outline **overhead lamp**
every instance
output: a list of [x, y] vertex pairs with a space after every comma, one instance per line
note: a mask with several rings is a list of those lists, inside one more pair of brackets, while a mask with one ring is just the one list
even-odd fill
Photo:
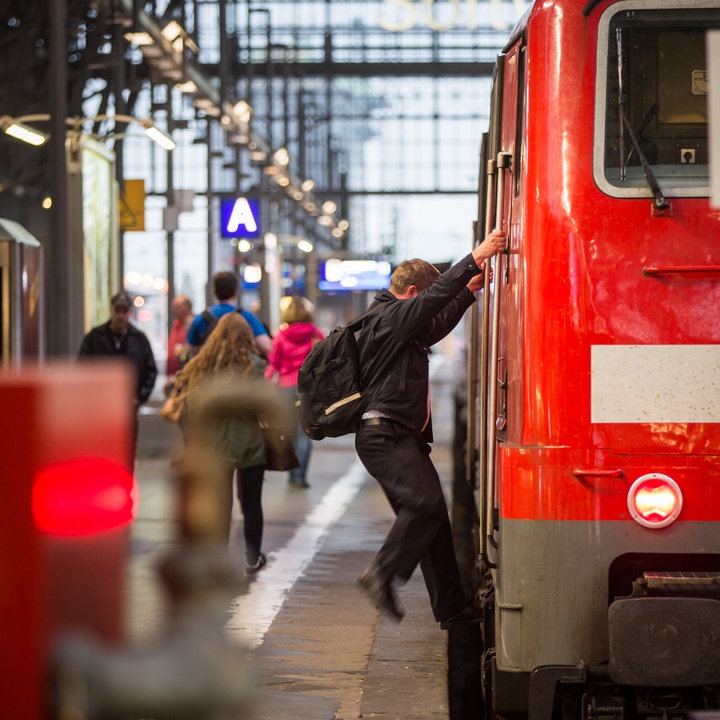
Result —
[[278, 164], [283, 167], [287, 167], [290, 162], [290, 156], [287, 148], [281, 147], [274, 152], [273, 157], [274, 161]]
[[328, 215], [332, 215], [337, 209], [337, 205], [331, 200], [326, 200], [322, 205], [322, 209], [324, 213]]
[[344, 219], [343, 219], [338, 222], [338, 228], [343, 232], [348, 230], [350, 224], [348, 220]]
[[175, 85], [176, 89], [185, 94], [191, 94], [197, 92], [197, 86], [195, 82], [191, 80], [185, 80], [187, 81], [180, 82]]
[[253, 110], [249, 103], [244, 100], [239, 100], [233, 107], [233, 112], [237, 117], [240, 122], [246, 124], [250, 122], [253, 114]]
[[209, 98], [203, 96], [200, 96], [193, 98], [193, 105], [197, 108], [206, 111], [210, 109], [215, 107], [214, 101]]
[[308, 193], [312, 191], [315, 187], [315, 182], [311, 179], [307, 179], [302, 182], [301, 188], [303, 192]]
[[242, 145], [246, 145], [249, 143], [250, 139], [249, 135], [240, 131], [239, 133], [235, 133], [229, 136], [229, 140], [234, 144]]
[[189, 36], [183, 27], [175, 20], [171, 20], [161, 31], [161, 35], [169, 42], [175, 52], [181, 53], [186, 47], [196, 54], [199, 52], [199, 48]]
[[161, 31], [162, 36], [169, 42], [172, 44], [175, 40], [183, 35], [184, 31], [181, 25], [175, 20], [173, 20], [166, 24]]
[[7, 116], [0, 117], [0, 126], [6, 134], [23, 142], [36, 146], [43, 145], [49, 138], [48, 134], [37, 130]]
[[249, 154], [249, 157], [252, 162], [261, 163], [266, 161], [267, 157], [266, 153], [261, 149], [252, 149]]
[[155, 42], [149, 32], [129, 32], [124, 34], [125, 40], [129, 43], [138, 46], [149, 46]]
[[297, 247], [298, 249], [305, 253], [309, 253], [313, 251], [314, 247], [310, 241], [305, 239], [298, 240]]
[[142, 123], [146, 134], [150, 139], [168, 151], [173, 149], [176, 147], [176, 143], [168, 136], [161, 132], [158, 128], [148, 121]]

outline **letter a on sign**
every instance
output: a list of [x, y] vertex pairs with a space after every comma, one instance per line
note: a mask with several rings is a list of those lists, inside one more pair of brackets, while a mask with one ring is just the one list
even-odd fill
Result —
[[236, 234], [241, 227], [251, 233], [257, 232], [258, 227], [257, 222], [253, 214], [252, 209], [246, 197], [238, 197], [235, 201], [229, 218], [226, 227], [227, 231], [231, 234]]

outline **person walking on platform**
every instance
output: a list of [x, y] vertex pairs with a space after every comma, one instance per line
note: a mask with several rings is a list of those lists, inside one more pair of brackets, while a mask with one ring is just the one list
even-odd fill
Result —
[[482, 288], [485, 261], [506, 247], [505, 232], [493, 231], [468, 255], [441, 275], [434, 266], [421, 259], [403, 261], [393, 273], [389, 290], [379, 291], [370, 309], [375, 311], [362, 327], [358, 339], [362, 386], [374, 389], [355, 438], [356, 451], [365, 468], [382, 486], [396, 517], [384, 543], [371, 563], [358, 578], [358, 584], [376, 606], [399, 622], [404, 614], [396, 600], [394, 583], [406, 583], [419, 563], [435, 618], [445, 630], [457, 623], [475, 620], [477, 616], [472, 603], [462, 589], [447, 507], [437, 471], [430, 458], [432, 435], [430, 412], [428, 359], [429, 347], [443, 338], [457, 325], [465, 312], [475, 301], [475, 293]]
[[189, 328], [187, 335], [187, 355], [189, 359], [195, 355], [208, 336], [218, 319], [226, 314], [234, 311], [241, 315], [249, 325], [255, 338], [256, 343], [262, 355], [267, 357], [272, 347], [272, 342], [267, 330], [257, 317], [248, 311], [237, 307], [238, 278], [235, 273], [228, 271], [220, 271], [213, 276], [213, 284], [214, 294], [218, 302], [195, 317]]
[[168, 338], [166, 369], [166, 382], [164, 390], [166, 397], [172, 391], [176, 373], [180, 371], [185, 362], [186, 340], [189, 327], [193, 319], [192, 302], [188, 296], [180, 294], [174, 297], [171, 303], [171, 309], [174, 317], [171, 326]]
[[130, 315], [133, 304], [128, 292], [120, 291], [111, 298], [111, 315], [108, 321], [91, 329], [83, 338], [79, 351], [79, 358], [125, 358], [131, 362], [135, 372], [136, 382], [134, 396], [132, 400], [135, 412], [133, 435], [133, 447], [131, 461], [131, 468], [134, 463], [138, 429], [137, 412], [140, 406], [149, 399], [157, 379], [157, 369], [151, 346], [147, 336], [130, 322]]
[[324, 338], [322, 331], [314, 324], [312, 314], [305, 299], [300, 297], [292, 297], [286, 307], [282, 310], [281, 319], [283, 324], [273, 340], [272, 348], [268, 357], [268, 365], [265, 371], [266, 379], [271, 382], [276, 378], [278, 388], [286, 400], [289, 407], [290, 417], [294, 418], [293, 437], [295, 451], [299, 461], [299, 466], [289, 471], [289, 484], [294, 487], [308, 488], [307, 473], [312, 447], [310, 438], [299, 428], [296, 405], [298, 373], [304, 360], [316, 342]]
[[203, 393], [221, 391], [241, 383], [258, 382], [265, 384], [264, 374], [265, 363], [261, 358], [250, 326], [239, 313], [231, 312], [223, 315], [195, 357], [191, 359], [177, 377], [185, 399], [185, 420], [183, 424], [186, 444], [208, 444], [219, 454], [224, 474], [224, 536], [229, 539], [233, 500], [233, 477], [237, 471], [237, 495], [244, 521], [243, 528], [247, 566], [244, 573], [253, 575], [266, 564], [266, 556], [261, 552], [264, 524], [262, 492], [267, 455], [263, 434], [256, 415], [219, 417], [201, 427], [193, 423], [192, 412], [202, 400]]

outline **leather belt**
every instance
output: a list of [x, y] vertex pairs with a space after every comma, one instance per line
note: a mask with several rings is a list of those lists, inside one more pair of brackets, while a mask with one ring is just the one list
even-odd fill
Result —
[[383, 417], [374, 417], [372, 418], [361, 419], [361, 426], [365, 427], [369, 426], [392, 425], [397, 424], [389, 418]]

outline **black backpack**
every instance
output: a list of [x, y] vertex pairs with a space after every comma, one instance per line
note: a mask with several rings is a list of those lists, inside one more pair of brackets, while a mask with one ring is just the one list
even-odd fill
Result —
[[199, 335], [200, 344], [201, 347], [205, 342], [216, 325], [217, 325], [218, 319], [210, 310], [209, 308], [205, 308], [201, 314], [206, 321], [207, 325], [206, 329]]
[[364, 393], [360, 383], [360, 370], [356, 337], [365, 320], [372, 312], [368, 311], [346, 324], [333, 330], [326, 338], [316, 343], [305, 359], [299, 371], [297, 388], [300, 423], [305, 432], [311, 439], [320, 440], [326, 437], [336, 437], [356, 432], [370, 396], [370, 392]]

